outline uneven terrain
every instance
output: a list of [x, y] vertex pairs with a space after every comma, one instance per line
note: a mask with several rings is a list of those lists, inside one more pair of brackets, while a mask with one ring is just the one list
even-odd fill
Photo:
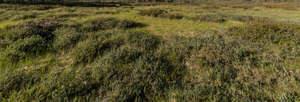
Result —
[[273, 102], [300, 102], [300, 7], [292, 3], [266, 3], [260, 4], [234, 3], [232, 4], [213, 4], [179, 5], [170, 4], [143, 6], [95, 7], [66, 6], [52, 5], [34, 5], [0, 4], [0, 102], [14, 101], [73, 101], [77, 102], [94, 101], [130, 101], [142, 102], [146, 101], [179, 102], [219, 101], [232, 102], [264, 101]]

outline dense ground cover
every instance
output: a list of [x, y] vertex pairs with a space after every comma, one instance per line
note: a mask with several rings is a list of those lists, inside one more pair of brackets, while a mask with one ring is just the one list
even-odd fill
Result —
[[286, 3], [282, 4], [267, 3], [258, 5], [254, 4], [180, 5], [129, 6], [113, 7], [72, 7], [49, 5], [24, 5], [2, 4], [0, 6], [0, 101], [106, 101], [195, 101], [300, 101], [300, 8], [295, 5]]

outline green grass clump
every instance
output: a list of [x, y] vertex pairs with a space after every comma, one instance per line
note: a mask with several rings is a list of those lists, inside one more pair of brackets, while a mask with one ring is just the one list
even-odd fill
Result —
[[53, 32], [58, 25], [54, 22], [44, 21], [28, 21], [30, 22], [21, 23], [15, 26], [9, 27], [1, 33], [5, 34], [4, 35], [4, 38], [7, 42], [5, 46], [8, 46], [4, 48], [5, 50], [3, 53], [4, 58], [12, 60], [12, 62], [16, 62], [21, 59], [24, 59], [25, 57], [35, 55], [43, 52], [50, 49], [52, 45], [52, 43], [54, 36]]
[[295, 39], [296, 38], [297, 26], [292, 24], [280, 23], [280, 22], [278, 23], [270, 21], [261, 22], [259, 21], [253, 21], [255, 22], [250, 22], [246, 24], [248, 25], [238, 27], [234, 27], [230, 29], [229, 33], [236, 36], [240, 36], [245, 39], [256, 42], [258, 41], [265, 42], [270, 42], [278, 44], [280, 43], [284, 43], [290, 41], [294, 41], [291, 39]]
[[26, 14], [24, 15], [19, 15], [13, 18], [13, 20], [21, 20], [32, 19], [37, 18], [37, 15], [35, 14]]
[[146, 10], [142, 10], [138, 13], [143, 16], [147, 16], [158, 17], [166, 14], [167, 12], [168, 14], [168, 11], [161, 9], [150, 9]]
[[189, 18], [192, 20], [204, 22], [210, 22], [219, 23], [223, 23], [227, 21], [228, 20], [224, 17], [220, 15], [214, 14], [210, 14], [206, 15], [203, 15], [195, 17]]
[[64, 13], [62, 14], [51, 14], [46, 17], [46, 18], [51, 19], [59, 20], [60, 21], [66, 21], [70, 18], [80, 18], [88, 16], [86, 14], [76, 13]]
[[63, 28], [59, 28], [54, 31], [55, 36], [53, 44], [54, 49], [58, 50], [65, 49], [73, 48], [78, 42], [84, 39], [86, 35], [84, 33], [76, 32], [78, 31], [74, 28], [68, 27], [61, 27]]
[[41, 36], [35, 35], [37, 36], [33, 36], [18, 40], [14, 42], [7, 46], [7, 47], [4, 52], [3, 57], [3, 58], [7, 58], [11, 60], [13, 61], [11, 62], [16, 62], [21, 59], [23, 59], [28, 56], [37, 54], [42, 52], [48, 49], [48, 46], [45, 40]]
[[113, 28], [120, 29], [127, 29], [139, 27], [143, 27], [145, 25], [134, 21], [128, 20], [121, 20], [114, 18], [96, 18], [98, 19], [90, 20], [88, 21], [83, 24], [81, 28], [83, 32], [84, 31], [93, 32], [101, 30], [115, 29]]
[[[297, 11], [278, 9], [268, 9], [252, 4], [236, 4], [238, 8], [234, 8], [234, 4], [225, 4], [219, 5], [207, 4], [207, 8], [197, 4], [177, 7], [177, 5], [154, 5], [150, 7], [141, 6], [133, 7], [129, 6], [117, 8], [113, 7], [63, 7], [57, 6], [57, 9], [47, 9], [47, 5], [27, 5], [19, 6], [7, 4], [0, 4], [1, 21], [10, 20], [6, 22], [0, 22], [0, 101], [6, 102], [15, 101], [19, 102], [44, 101], [88, 102], [99, 101], [120, 102], [124, 101], [145, 102], [175, 102], [222, 101], [229, 102], [233, 101], [242, 102], [246, 101], [295, 102], [300, 101], [300, 71], [299, 67], [300, 59], [300, 36], [298, 24], [290, 24], [298, 22], [284, 22], [288, 17], [292, 21], [297, 21]], [[12, 20], [18, 14], [38, 14], [39, 18], [29, 19]], [[282, 12], [278, 18], [270, 15], [277, 14], [278, 10]], [[138, 15], [136, 10], [142, 10]], [[37, 10], [44, 7], [46, 10]], [[182, 19], [180, 20], [167, 20], [169, 19]], [[147, 11], [144, 15], [143, 10]], [[274, 22], [279, 20], [283, 22]]]
[[[19, 84], [25, 87], [21, 89], [11, 88], [4, 91], [5, 99], [24, 100], [38, 100], [42, 101], [49, 100], [56, 101], [60, 100], [87, 101], [103, 100], [114, 101], [153, 101], [157, 98], [163, 97], [167, 97], [167, 90], [170, 90], [174, 87], [179, 85], [183, 77], [185, 70], [184, 64], [182, 61], [174, 59], [174, 57], [179, 56], [178, 51], [172, 52], [174, 54], [169, 54], [168, 51], [163, 51], [164, 47], [159, 45], [162, 43], [160, 38], [141, 32], [122, 32], [118, 31], [113, 33], [98, 33], [98, 35], [90, 35], [94, 38], [87, 39], [77, 45], [71, 53], [74, 57], [74, 60], [78, 62], [90, 62], [85, 66], [73, 66], [68, 70], [55, 70], [49, 73], [44, 73], [40, 79], [39, 83], [28, 81], [36, 77], [30, 77], [36, 74], [31, 74], [27, 77], [15, 82], [16, 83], [23, 83], [23, 81], [30, 82], [30, 83]], [[14, 97], [16, 91], [22, 93], [18, 97]], [[3, 85], [8, 85], [9, 81], [2, 81]], [[1, 78], [10, 79], [12, 78], [7, 76]], [[17, 76], [26, 76], [20, 73]]]
[[18, 23], [20, 24], [14, 26], [8, 27], [6, 29], [7, 32], [3, 32], [3, 34], [6, 34], [7, 38], [13, 41], [15, 41], [19, 39], [23, 39], [27, 37], [33, 36], [34, 35], [38, 35], [44, 38], [49, 41], [53, 39], [54, 34], [52, 32], [59, 26], [57, 22], [53, 21], [41, 20], [37, 20], [39, 21], [30, 21], [22, 23]]
[[233, 15], [224, 15], [224, 17], [229, 19], [232, 20], [237, 21], [244, 22], [248, 23], [246, 22], [256, 22], [254, 21], [259, 22], [257, 21], [263, 22], [270, 21], [270, 19], [265, 17], [261, 17], [249, 16]]
[[157, 9], [153, 9], [141, 10], [139, 13], [139, 15], [145, 16], [158, 17], [162, 18], [175, 19], [183, 19], [184, 17], [184, 16], [178, 13], [168, 13], [168, 11], [161, 9], [155, 8]]
[[[131, 46], [135, 48], [148, 49], [153, 49], [161, 42], [154, 37], [143, 33], [141, 32], [121, 32], [117, 31], [115, 32], [106, 32], [102, 34], [101, 33], [80, 43], [76, 46], [72, 52], [73, 58], [75, 61], [75, 63], [84, 62], [91, 62], [98, 56], [102, 55], [106, 52], [108, 52], [119, 47], [123, 45]], [[85, 46], [88, 45], [90, 46]]]
[[99, 41], [95, 40], [89, 40], [81, 42], [74, 48], [74, 50], [72, 52], [73, 57], [75, 61], [75, 63], [89, 62], [94, 61], [92, 60], [100, 54], [100, 53], [99, 49], [100, 50], [102, 46], [102, 45]]
[[189, 19], [191, 20], [205, 22], [223, 23], [230, 20], [234, 21], [245, 22], [262, 21], [260, 22], [267, 21], [268, 21], [268, 18], [261, 17], [249, 16], [236, 15], [224, 14], [208, 14], [204, 15], [200, 15], [196, 17], [190, 17]]
[[3, 97], [7, 97], [6, 98], [12, 93], [9, 92], [14, 91], [18, 91], [22, 90], [27, 89], [34, 86], [36, 84], [41, 81], [41, 76], [40, 78], [39, 74], [33, 72], [29, 72], [24, 70], [22, 71], [15, 71], [11, 73], [7, 74], [4, 75], [6, 75], [5, 77], [1, 77], [0, 86], [0, 90], [2, 93]]
[[289, 72], [284, 65], [284, 61], [276, 56], [275, 53], [266, 48], [262, 48], [266, 45], [258, 43], [250, 43], [242, 40], [238, 41], [227, 41], [223, 38], [215, 37], [210, 37], [208, 38], [202, 38], [193, 41], [199, 42], [200, 49], [193, 52], [190, 58], [186, 63], [189, 72], [186, 76], [184, 89], [179, 89], [179, 91], [172, 91], [171, 94], [177, 101], [187, 101], [191, 100], [200, 101], [243, 101], [247, 100], [274, 101], [282, 101], [295, 100], [299, 99], [299, 81], [296, 80], [298, 75], [294, 74], [287, 76], [285, 75]]

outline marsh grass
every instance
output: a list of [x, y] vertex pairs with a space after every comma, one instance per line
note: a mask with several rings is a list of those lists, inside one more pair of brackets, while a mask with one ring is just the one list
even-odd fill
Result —
[[[299, 46], [300, 38], [298, 25], [283, 21], [279, 21], [277, 16], [263, 16], [262, 13], [269, 12], [265, 15], [274, 13], [279, 8], [263, 8], [259, 5], [245, 4], [235, 4], [242, 7], [233, 8], [228, 5], [212, 5], [202, 6], [184, 5], [180, 6], [168, 5], [161, 5], [111, 8], [85, 7], [67, 7], [40, 5], [35, 7], [30, 5], [19, 7], [15, 5], [0, 4], [0, 10], [8, 10], [5, 14], [5, 21], [20, 13], [29, 14], [38, 14], [37, 18], [25, 18], [15, 21], [0, 22], [0, 101], [78, 101], [82, 102], [95, 101], [110, 101], [114, 102], [123, 101], [200, 101], [293, 101], [297, 102], [300, 98], [300, 72], [298, 67], [299, 63], [300, 48]], [[297, 22], [297, 14], [285, 15], [297, 11], [280, 9], [283, 13], [278, 14]], [[246, 13], [234, 13], [242, 10]], [[141, 10], [147, 11], [144, 15]]]
[[183, 19], [184, 17], [184, 16], [178, 13], [169, 13], [168, 11], [161, 9], [156, 8], [154, 9], [141, 10], [139, 13], [139, 15], [146, 16], [158, 17], [162, 18], [175, 19]]
[[98, 18], [91, 20], [87, 21], [82, 25], [81, 30], [84, 31], [93, 32], [101, 30], [118, 29], [127, 29], [141, 27], [145, 26], [146, 25], [138, 22], [137, 22], [129, 20], [121, 20], [114, 18]]

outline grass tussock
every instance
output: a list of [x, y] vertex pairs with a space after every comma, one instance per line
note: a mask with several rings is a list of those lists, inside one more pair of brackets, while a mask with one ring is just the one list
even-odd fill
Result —
[[146, 26], [144, 24], [137, 22], [129, 20], [121, 20], [114, 18], [98, 18], [96, 19], [87, 21], [83, 24], [81, 28], [83, 32], [84, 31], [93, 32], [101, 30], [107, 30], [116, 28], [117, 29], [128, 29], [133, 28]]
[[298, 30], [298, 28], [296, 25], [284, 23], [278, 22], [280, 23], [269, 21], [261, 22], [257, 21], [253, 21], [255, 22], [249, 22], [247, 25], [238, 27], [234, 27], [230, 29], [230, 33], [237, 36], [241, 36], [243, 38], [251, 41], [255, 41], [270, 42], [280, 44], [278, 43], [283, 43], [291, 41], [296, 41], [292, 39], [297, 39], [296, 35]]
[[37, 15], [35, 14], [27, 14], [23, 15], [19, 15], [13, 18], [13, 20], [24, 20], [37, 18]]
[[[276, 17], [258, 15], [266, 11], [278, 13], [255, 4], [235, 4], [242, 6], [251, 6], [243, 9], [231, 7], [225, 4], [219, 5], [198, 6], [198, 4], [178, 7], [174, 5], [152, 5], [162, 9], [147, 9], [143, 6], [139, 7], [106, 8], [90, 7], [61, 7], [38, 10], [43, 5], [30, 6], [32, 5], [20, 6], [21, 10], [14, 5], [0, 4], [1, 20], [9, 20], [9, 22], [0, 22], [0, 102], [19, 101], [77, 101], [82, 102], [105, 101], [113, 102], [128, 101], [141, 102], [166, 101], [189, 101], [214, 101], [235, 101], [242, 102], [246, 101], [295, 102], [300, 101], [300, 71], [299, 67], [300, 55], [300, 39], [299, 26], [293, 22], [278, 22]], [[286, 11], [282, 9], [281, 18], [290, 18], [295, 21], [296, 14], [291, 16], [285, 14], [298, 11]], [[246, 13], [229, 13], [235, 11], [250, 11], [257, 16], [246, 15]], [[171, 16], [175, 12], [186, 14], [183, 19], [179, 16]], [[21, 17], [28, 14], [37, 14], [37, 18]], [[99, 17], [108, 10], [113, 10], [103, 17]], [[18, 20], [12, 20], [18, 14], [22, 14]], [[260, 10], [253, 11], [252, 6]], [[136, 10], [143, 10], [137, 15]], [[182, 19], [180, 20], [166, 20], [168, 19]], [[44, 16], [48, 19], [40, 19]], [[44, 4], [45, 8], [50, 7]], [[191, 11], [186, 15], [187, 10]], [[115, 9], [117, 13], [112, 13]], [[195, 17], [198, 13], [202, 14]], [[54, 12], [63, 12], [58, 14]]]
[[208, 14], [206, 15], [200, 15], [196, 17], [190, 17], [189, 20], [204, 22], [222, 23], [226, 23], [225, 22], [230, 20], [235, 21], [244, 22], [263, 21], [268, 21], [268, 18], [261, 17], [249, 16], [234, 15], [222, 14]]
[[145, 16], [158, 17], [162, 18], [175, 19], [183, 19], [184, 17], [183, 15], [176, 13], [168, 13], [168, 11], [161, 9], [159, 9], [155, 8], [157, 9], [153, 9], [141, 10], [139, 13], [139, 15]]
[[54, 32], [55, 36], [53, 44], [54, 49], [61, 50], [65, 50], [67, 49], [72, 48], [80, 41], [86, 38], [87, 34], [78, 32], [77, 31], [75, 28], [69, 27], [63, 27], [56, 29]]
[[4, 53], [3, 51], [3, 57], [11, 59], [13, 62], [18, 60], [23, 59], [28, 56], [33, 55], [37, 53], [41, 53], [43, 51], [50, 49], [54, 36], [53, 32], [58, 25], [56, 22], [46, 21], [47, 20], [42, 20], [40, 21], [31, 21], [23, 23], [18, 24], [18, 25], [6, 28], [2, 33], [5, 35], [4, 38], [7, 43], [6, 44], [7, 48], [6, 46]]
[[46, 5], [23, 5], [21, 6], [17, 4], [2, 4], [0, 8], [2, 9], [9, 10], [15, 10], [22, 11], [37, 10], [48, 10], [56, 8], [56, 6]]
[[297, 10], [297, 5], [293, 3], [294, 4], [290, 3], [265, 3], [264, 2], [263, 7], [271, 9], [275, 9], [274, 8], [276, 9], [281, 8], [279, 9], [292, 10]]
[[[284, 65], [284, 57], [276, 56], [276, 52], [270, 52], [270, 49], [266, 49], [259, 47], [264, 45], [260, 43], [255, 43], [249, 44], [249, 42], [241, 40], [239, 41], [227, 41], [221, 37], [210, 37], [206, 38], [194, 38], [193, 42], [198, 42], [197, 44], [200, 49], [192, 53], [188, 60], [185, 62], [188, 69], [188, 73], [184, 79], [185, 84], [183, 90], [170, 91], [170, 93], [175, 100], [180, 101], [186, 101], [190, 100], [201, 101], [213, 100], [218, 101], [243, 101], [247, 100], [282, 101], [295, 100], [299, 99], [299, 83], [297, 80], [298, 75], [292, 71], [287, 69]], [[275, 89], [277, 93], [274, 93]]]

